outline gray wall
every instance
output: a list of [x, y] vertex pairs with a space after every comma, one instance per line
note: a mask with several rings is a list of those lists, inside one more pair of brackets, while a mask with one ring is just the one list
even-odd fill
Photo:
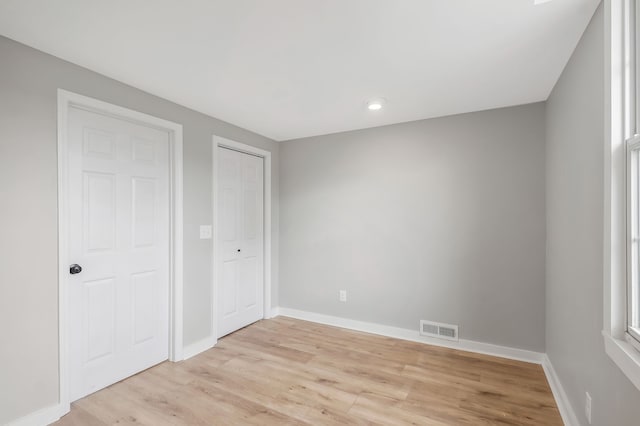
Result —
[[[210, 334], [210, 302], [211, 240], [198, 240], [198, 225], [211, 223], [211, 136], [215, 134], [259, 147], [271, 151], [275, 176], [273, 184], [274, 207], [272, 228], [274, 239], [274, 259], [277, 266], [278, 144], [266, 138], [161, 99], [4, 38], [0, 37], [0, 195], [2, 201], [0, 219], [0, 322], [3, 326], [2, 345], [0, 352], [0, 425], [58, 401], [58, 337], [57, 228], [56, 89], [62, 88], [179, 123], [184, 126], [184, 344], [196, 342]], [[277, 286], [273, 293], [273, 304], [278, 304]], [[275, 267], [273, 281], [277, 285]]]
[[547, 147], [546, 152], [547, 174], [546, 192], [547, 206], [546, 345], [548, 355], [582, 423], [587, 424], [584, 412], [585, 391], [589, 392], [593, 399], [593, 425], [610, 426], [638, 425], [640, 421], [640, 393], [605, 354], [601, 331], [603, 327], [603, 176], [604, 130], [604, 20], [602, 6], [600, 6], [547, 102]]
[[[544, 103], [527, 105], [290, 141], [281, 142], [280, 306], [417, 330], [420, 318], [460, 325], [460, 338], [544, 352], [544, 250], [545, 244]], [[348, 303], [338, 302], [338, 290], [348, 290]]]

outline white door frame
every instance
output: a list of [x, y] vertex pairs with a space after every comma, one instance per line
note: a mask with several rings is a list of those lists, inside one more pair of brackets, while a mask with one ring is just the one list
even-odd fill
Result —
[[169, 304], [169, 360], [178, 361], [183, 359], [183, 162], [182, 151], [183, 147], [182, 126], [178, 124], [135, 111], [64, 90], [58, 89], [58, 253], [59, 263], [58, 268], [59, 302], [59, 394], [60, 404], [63, 414], [69, 412], [70, 406], [69, 393], [68, 332], [67, 313], [69, 308], [68, 301], [69, 269], [70, 261], [68, 252], [69, 206], [67, 158], [68, 150], [68, 121], [69, 109], [73, 107], [169, 132], [170, 156], [170, 241], [170, 252], [169, 283], [170, 287]]
[[218, 294], [219, 284], [216, 279], [217, 255], [218, 251], [217, 242], [218, 229], [217, 218], [217, 210], [218, 196], [217, 191], [218, 157], [217, 152], [219, 147], [226, 148], [264, 158], [264, 207], [263, 211], [264, 229], [264, 280], [264, 302], [263, 317], [267, 319], [272, 317], [271, 298], [271, 210], [272, 203], [271, 186], [271, 152], [225, 138], [214, 135], [212, 145], [212, 192], [213, 230], [212, 285], [212, 331], [213, 343], [217, 343], [218, 333]]

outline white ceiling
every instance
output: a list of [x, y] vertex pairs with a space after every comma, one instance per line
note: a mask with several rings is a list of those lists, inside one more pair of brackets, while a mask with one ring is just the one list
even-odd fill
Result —
[[[309, 136], [545, 100], [548, 96], [600, 0], [555, 0], [535, 6], [533, 0], [116, 0], [0, 0], [0, 34], [193, 109], [278, 140]], [[369, 98], [384, 97], [388, 105], [380, 112], [369, 112], [365, 106]]]

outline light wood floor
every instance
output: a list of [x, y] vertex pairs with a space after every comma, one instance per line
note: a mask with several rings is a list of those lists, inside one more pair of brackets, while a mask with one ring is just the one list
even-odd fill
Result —
[[338, 424], [487, 425], [562, 425], [561, 419], [542, 369], [539, 365], [508, 360], [372, 335], [279, 317], [257, 323], [220, 340], [216, 347], [189, 360], [179, 363], [166, 362], [73, 403], [70, 412], [55, 425], [97, 425], [130, 424], [159, 426], [172, 424], [189, 425], [278, 425], [301, 424], [324, 425]]

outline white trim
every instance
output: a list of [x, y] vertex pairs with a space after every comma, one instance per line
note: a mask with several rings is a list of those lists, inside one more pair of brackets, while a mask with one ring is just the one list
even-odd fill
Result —
[[622, 339], [626, 325], [626, 240], [625, 167], [624, 126], [623, 120], [624, 82], [622, 66], [623, 56], [623, 2], [612, 0], [605, 0], [605, 121], [604, 172], [604, 278], [604, 323], [603, 328], [605, 332]]
[[542, 365], [549, 384], [563, 421], [566, 426], [579, 426], [580, 423], [557, 374], [548, 356], [544, 354]]
[[190, 345], [185, 346], [183, 350], [183, 360], [186, 360], [195, 356], [212, 348], [217, 344], [217, 340], [211, 336], [207, 337]]
[[171, 167], [172, 199], [173, 206], [171, 221], [173, 240], [171, 246], [172, 251], [171, 256], [173, 269], [171, 275], [174, 284], [170, 286], [172, 292], [170, 296], [171, 311], [170, 316], [170, 334], [169, 361], [176, 362], [183, 359], [183, 311], [184, 307], [183, 294], [183, 260], [184, 256], [183, 205], [183, 138], [181, 125], [167, 122], [175, 127], [170, 132], [172, 144]]
[[216, 264], [218, 227], [217, 222], [217, 182], [216, 178], [218, 169], [217, 162], [217, 148], [221, 146], [261, 157], [264, 159], [264, 231], [264, 296], [263, 316], [265, 320], [273, 317], [271, 299], [272, 282], [271, 278], [272, 262], [272, 175], [271, 152], [219, 136], [213, 134], [212, 141], [212, 213], [213, 231], [212, 278], [212, 299], [211, 303], [212, 309], [212, 335], [217, 340], [217, 316], [218, 284], [216, 278]]
[[544, 357], [543, 353], [468, 340], [461, 339], [457, 342], [421, 336], [418, 329], [413, 330], [360, 321], [288, 308], [279, 307], [279, 315], [358, 331], [427, 344], [461, 350], [510, 359], [538, 364], [542, 364]]
[[70, 103], [66, 92], [59, 89], [57, 100], [57, 155], [58, 179], [57, 183], [58, 193], [58, 312], [58, 335], [59, 393], [59, 404], [64, 407], [64, 413], [69, 412], [70, 408], [68, 385], [69, 370], [67, 361], [68, 357], [68, 347], [67, 312], [68, 308], [67, 297], [67, 286], [68, 274], [67, 269], [69, 264], [68, 255], [68, 245], [67, 238], [69, 226], [68, 219], [69, 215], [68, 211], [66, 190], [68, 179], [67, 154], [68, 110]]
[[178, 124], [125, 108], [60, 89], [58, 89], [58, 251], [59, 263], [58, 267], [59, 293], [59, 390], [60, 408], [64, 414], [69, 411], [68, 325], [67, 321], [68, 299], [68, 266], [70, 262], [68, 258], [68, 202], [67, 185], [68, 181], [66, 156], [68, 148], [67, 139], [68, 114], [69, 108], [75, 107], [148, 126], [161, 129], [169, 133], [170, 152], [171, 200], [171, 220], [170, 305], [169, 358], [172, 362], [181, 360], [183, 355], [183, 196], [183, 159], [182, 155], [183, 145], [182, 126]]
[[7, 424], [7, 426], [41, 426], [50, 424], [58, 420], [69, 411], [69, 408], [64, 406], [63, 404], [54, 404], [56, 405], [49, 406], [12, 421]]

